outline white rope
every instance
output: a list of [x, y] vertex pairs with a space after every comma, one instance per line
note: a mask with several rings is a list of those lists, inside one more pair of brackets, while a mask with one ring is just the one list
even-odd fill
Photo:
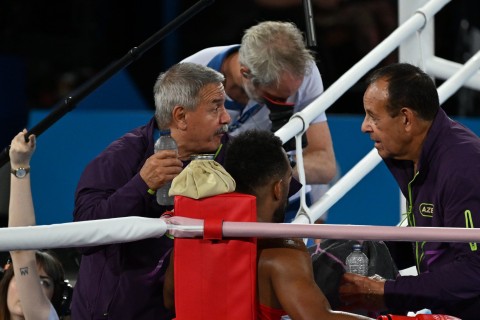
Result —
[[13, 249], [45, 249], [58, 248], [79, 247], [109, 244], [139, 240], [147, 238], [158, 237], [163, 236], [167, 229], [166, 223], [162, 219], [157, 219], [138, 217], [126, 217], [122, 218], [117, 218], [60, 224], [24, 227], [0, 228], [0, 251], [9, 251]]
[[[203, 232], [203, 224], [198, 225], [202, 220], [191, 219], [180, 217], [197, 223], [168, 224], [161, 219], [136, 217], [125, 217], [83, 222], [78, 222], [41, 226], [5, 228], [0, 229], [0, 251], [6, 251], [28, 249], [43, 249], [92, 246], [128, 242], [144, 239], [163, 236], [167, 230], [175, 230], [176, 237], [186, 237], [201, 236]], [[232, 237], [284, 238], [288, 237], [309, 238], [338, 239], [408, 241], [472, 242], [480, 242], [480, 229], [419, 227], [411, 228], [376, 226], [346, 225], [328, 225], [276, 223], [238, 222], [223, 222], [223, 237]]]
[[419, 9], [416, 13], [401, 25], [395, 29], [392, 33], [331, 85], [328, 89], [304, 109], [294, 115], [290, 121], [274, 133], [284, 142], [288, 141], [298, 133], [302, 131], [305, 123], [310, 123], [320, 114], [328, 109], [331, 105], [368, 72], [400, 45], [403, 41], [425, 25], [425, 18], [429, 19], [446, 5], [451, 0], [432, 0]]
[[[407, 38], [425, 26], [426, 20], [430, 19], [447, 4], [451, 0], [432, 0], [417, 10], [415, 14], [402, 24], [377, 46], [351, 68], [336, 81], [322, 94], [304, 109], [293, 116], [290, 121], [274, 133], [278, 136], [285, 142], [303, 130], [305, 125], [310, 123], [320, 114], [325, 111], [362, 77], [373, 68], [402, 43]], [[356, 170], [357, 166], [350, 170], [348, 179], [340, 179], [315, 205], [311, 207], [311, 215], [307, 217], [303, 214], [298, 216], [292, 223], [308, 223], [311, 221], [315, 221], [334, 204], [346, 193], [354, 187], [361, 179], [378, 165], [381, 161], [380, 157], [371, 153], [377, 153], [374, 148], [370, 153], [366, 155], [362, 161], [370, 163], [362, 165], [362, 167], [369, 167], [367, 171], [360, 171]], [[341, 187], [336, 188], [334, 187], [342, 181]]]

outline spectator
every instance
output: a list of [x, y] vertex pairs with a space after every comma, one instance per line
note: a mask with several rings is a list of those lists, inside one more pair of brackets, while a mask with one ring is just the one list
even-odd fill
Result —
[[[7, 268], [0, 284], [0, 319], [52, 320], [59, 318], [55, 308], [59, 309], [62, 303], [64, 276], [64, 272], [61, 264], [58, 259], [48, 252], [29, 250], [16, 250], [10, 252], [12, 263]], [[9, 207], [9, 227], [15, 227], [36, 225], [30, 183], [30, 160], [36, 146], [35, 136], [29, 135], [29, 142], [25, 141], [26, 130], [25, 129], [12, 140], [9, 153], [12, 170], [12, 174]]]
[[[474, 228], [480, 226], [480, 194], [477, 189], [480, 178], [480, 138], [459, 123], [450, 119], [440, 107], [438, 94], [434, 83], [428, 75], [418, 68], [406, 63], [399, 63], [380, 68], [367, 79], [368, 86], [364, 95], [364, 107], [366, 115], [361, 128], [375, 143], [375, 147], [396, 180], [407, 201], [409, 227], [441, 227]], [[458, 317], [464, 320], [477, 319], [480, 308], [480, 253], [476, 243], [424, 242], [413, 243], [418, 276], [401, 276], [393, 280], [376, 280], [345, 273], [344, 283], [340, 290], [341, 298], [349, 308], [360, 307], [374, 311], [386, 308], [405, 312], [429, 308], [434, 313], [443, 313]]]

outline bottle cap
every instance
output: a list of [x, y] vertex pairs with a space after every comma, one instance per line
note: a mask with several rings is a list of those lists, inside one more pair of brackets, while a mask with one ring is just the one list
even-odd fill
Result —
[[170, 129], [165, 129], [167, 130], [160, 130], [159, 132], [161, 137], [162, 136], [166, 135], [170, 136], [171, 134], [171, 133]]
[[215, 154], [194, 154], [190, 156], [190, 160], [214, 160]]
[[355, 250], [355, 249], [362, 250], [362, 245], [357, 243], [358, 244], [353, 244], [352, 249]]

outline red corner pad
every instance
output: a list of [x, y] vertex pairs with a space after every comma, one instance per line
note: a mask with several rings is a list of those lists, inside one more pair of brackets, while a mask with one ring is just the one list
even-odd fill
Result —
[[223, 238], [222, 227], [223, 223], [223, 219], [216, 219], [212, 218], [208, 219], [208, 218], [204, 220], [204, 239], [209, 240], [220, 240]]

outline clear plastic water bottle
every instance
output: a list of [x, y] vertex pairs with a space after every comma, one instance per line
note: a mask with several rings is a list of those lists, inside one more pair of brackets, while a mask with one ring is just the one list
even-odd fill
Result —
[[348, 272], [364, 276], [368, 276], [368, 258], [362, 251], [362, 244], [354, 244], [352, 247], [352, 252], [347, 256], [346, 260], [347, 272]]
[[[173, 150], [178, 151], [177, 145], [175, 141], [171, 136], [169, 131], [162, 131], [160, 136], [157, 140], [154, 145], [154, 151], [157, 152], [161, 150]], [[174, 197], [169, 197], [168, 193], [171, 186], [171, 181], [164, 185], [156, 191], [156, 195], [158, 204], [164, 206], [170, 206], [174, 204]]]

